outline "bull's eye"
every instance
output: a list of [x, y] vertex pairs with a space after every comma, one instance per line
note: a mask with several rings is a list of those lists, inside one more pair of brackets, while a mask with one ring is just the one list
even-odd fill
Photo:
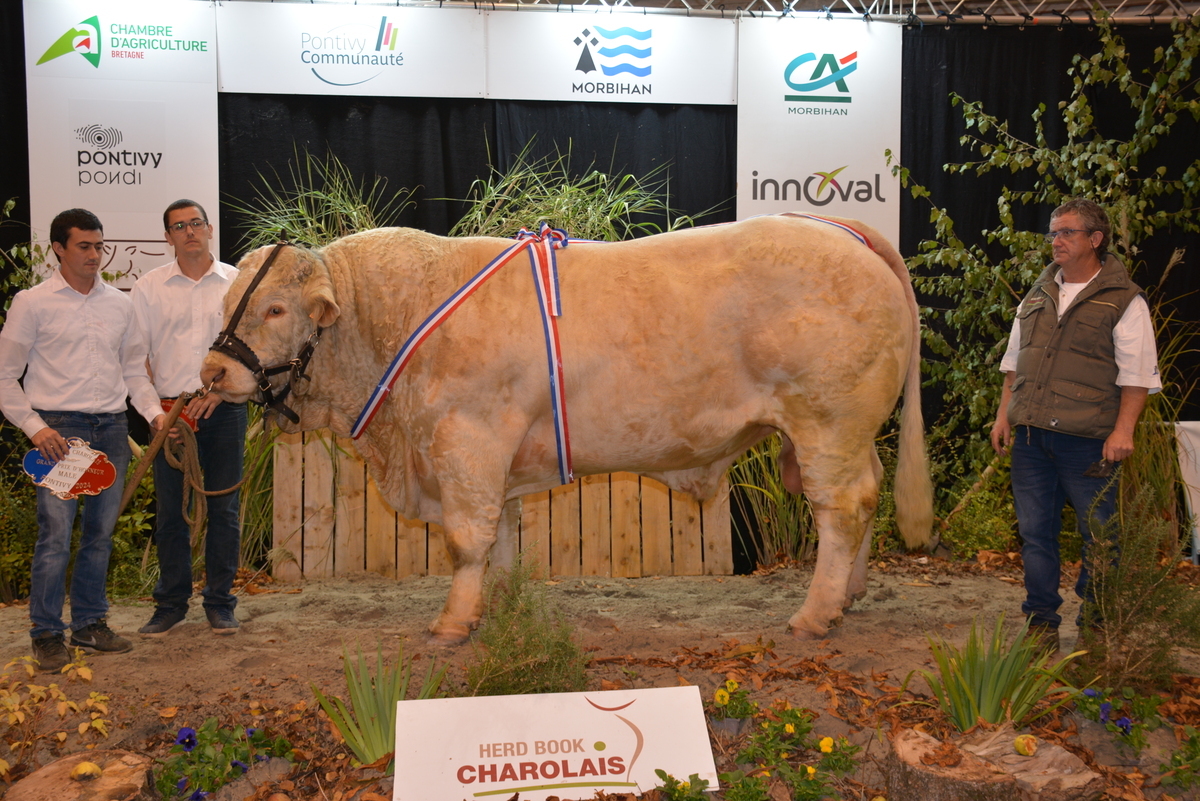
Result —
[[272, 305], [268, 310], [268, 316], [279, 316], [283, 315], [284, 311], [283, 307], [279, 305]]

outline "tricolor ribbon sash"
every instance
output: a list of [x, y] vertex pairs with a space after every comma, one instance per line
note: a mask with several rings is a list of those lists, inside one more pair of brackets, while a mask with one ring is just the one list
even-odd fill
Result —
[[854, 228], [841, 222], [810, 214], [798, 212], [786, 212], [783, 216], [788, 216], [808, 219], [823, 223], [840, 229], [847, 232], [869, 248], [874, 250], [873, 244], [866, 235]]
[[565, 402], [565, 392], [556, 318], [562, 314], [555, 250], [568, 246], [569, 239], [565, 231], [551, 228], [543, 222], [538, 234], [523, 228], [514, 238], [518, 241], [500, 254], [448, 298], [409, 336], [381, 379], [357, 419], [350, 433], [354, 439], [360, 437], [373, 418], [418, 347], [469, 297], [489, 278], [524, 250], [528, 251], [543, 321], [543, 328], [546, 344], [560, 477], [563, 484], [573, 481]]

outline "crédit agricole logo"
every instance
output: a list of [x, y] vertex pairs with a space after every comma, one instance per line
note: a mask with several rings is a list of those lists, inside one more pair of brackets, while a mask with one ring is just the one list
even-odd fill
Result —
[[813, 52], [804, 53], [791, 60], [784, 69], [782, 78], [792, 92], [784, 95], [784, 102], [791, 103], [814, 104], [789, 108], [789, 114], [848, 116], [848, 110], [839, 106], [853, 102], [847, 78], [858, 69], [858, 50], [840, 57], [833, 53], [817, 54]]
[[100, 23], [96, 15], [79, 23], [62, 34], [46, 51], [37, 62], [37, 66], [70, 53], [77, 53], [85, 58], [94, 67], [98, 68], [101, 54], [101, 42]]

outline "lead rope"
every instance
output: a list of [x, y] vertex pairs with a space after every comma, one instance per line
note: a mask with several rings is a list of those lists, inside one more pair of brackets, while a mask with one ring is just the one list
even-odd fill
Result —
[[[204, 489], [202, 472], [199, 465], [197, 441], [191, 427], [185, 424], [180, 427], [180, 440], [176, 442], [169, 440], [169, 431], [177, 422], [188, 401], [206, 394], [209, 388], [201, 388], [193, 393], [182, 393], [173, 405], [163, 425], [138, 461], [133, 474], [125, 486], [118, 517], [123, 513], [160, 450], [166, 446], [164, 453], [168, 465], [184, 473], [182, 505], [182, 514], [189, 526], [191, 547], [195, 547], [203, 531], [203, 525], [207, 516], [207, 497], [227, 494], [239, 490], [246, 477], [233, 486], [222, 490], [208, 491]], [[142, 568], [146, 568], [149, 560], [150, 542], [143, 553]]]

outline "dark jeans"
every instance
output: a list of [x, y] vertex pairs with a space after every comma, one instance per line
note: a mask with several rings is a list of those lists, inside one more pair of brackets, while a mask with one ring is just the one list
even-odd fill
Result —
[[[186, 610], [192, 591], [192, 557], [189, 528], [182, 514], [183, 473], [169, 466], [161, 452], [154, 462], [154, 475], [157, 498], [155, 539], [160, 569], [160, 578], [153, 593], [157, 606], [164, 609]], [[236, 607], [237, 599], [230, 593], [239, 563], [240, 548], [239, 494], [235, 492], [207, 497], [208, 525], [205, 537], [205, 564], [207, 583], [202, 595], [204, 607]], [[199, 420], [196, 436], [199, 459], [206, 491], [229, 489], [242, 478], [247, 417], [246, 406], [223, 403], [216, 407], [210, 418]]]
[[66, 576], [70, 555], [72, 530], [79, 506], [83, 506], [81, 540], [75, 558], [70, 587], [71, 629], [76, 631], [105, 617], [108, 609], [106, 593], [107, 570], [112, 549], [112, 534], [118, 515], [126, 470], [130, 461], [125, 413], [93, 414], [78, 412], [38, 411], [44, 422], [65, 438], [78, 437], [105, 454], [116, 469], [117, 476], [113, 485], [96, 496], [81, 496], [72, 500], [62, 500], [45, 488], [37, 488], [38, 537], [31, 568], [30, 617], [32, 623], [31, 636], [37, 638], [66, 631], [62, 615], [66, 591]]
[[1018, 527], [1024, 544], [1022, 550], [1027, 597], [1021, 609], [1031, 620], [1031, 624], [1060, 625], [1061, 617], [1057, 611], [1061, 605], [1059, 536], [1064, 502], [1069, 501], [1075, 510], [1083, 543], [1082, 569], [1074, 591], [1081, 598], [1088, 597], [1088, 549], [1092, 542], [1092, 529], [1105, 525], [1116, 509], [1117, 483], [1110, 478], [1095, 478], [1082, 475], [1088, 466], [1101, 460], [1104, 441], [1020, 425], [1014, 430], [1011, 473]]

